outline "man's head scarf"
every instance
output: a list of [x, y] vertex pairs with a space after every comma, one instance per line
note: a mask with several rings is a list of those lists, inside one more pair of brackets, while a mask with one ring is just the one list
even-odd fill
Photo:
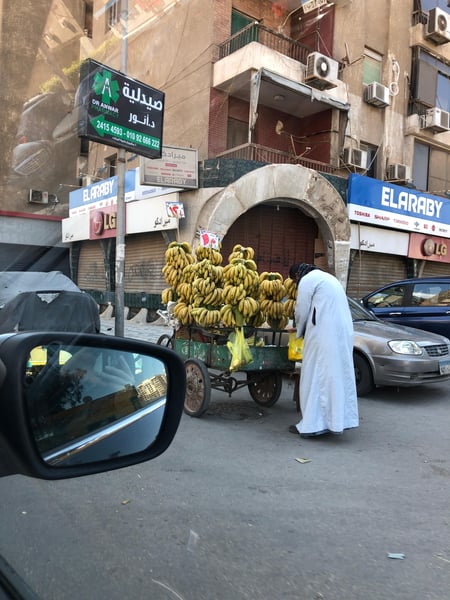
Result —
[[291, 278], [298, 277], [299, 282], [305, 275], [314, 270], [319, 269], [319, 267], [311, 264], [304, 263], [300, 263], [292, 266], [289, 272]]

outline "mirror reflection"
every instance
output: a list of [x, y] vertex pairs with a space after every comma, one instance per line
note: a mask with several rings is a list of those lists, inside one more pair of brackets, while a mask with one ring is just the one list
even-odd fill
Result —
[[75, 345], [66, 346], [56, 342], [45, 346], [38, 346], [31, 350], [27, 364], [24, 382], [30, 425], [38, 448], [44, 460], [55, 467], [61, 467], [98, 461], [131, 454], [144, 450], [155, 440], [160, 429], [166, 403], [167, 379], [165, 366], [162, 361], [151, 356], [106, 348]]

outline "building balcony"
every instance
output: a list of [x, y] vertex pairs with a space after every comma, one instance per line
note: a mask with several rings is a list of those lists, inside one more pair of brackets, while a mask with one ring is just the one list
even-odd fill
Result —
[[336, 68], [335, 76], [329, 76], [330, 86], [325, 89], [321, 84], [307, 83], [306, 68], [308, 57], [313, 50], [256, 22], [254, 22], [228, 39], [219, 47], [219, 59], [214, 63], [213, 78], [213, 87], [222, 91], [229, 95], [254, 104], [259, 104], [299, 118], [307, 117], [334, 108], [345, 110], [349, 109], [346, 85], [337, 78], [338, 63], [330, 58]]
[[253, 143], [248, 143], [227, 150], [221, 153], [216, 155], [217, 159], [221, 158], [237, 160], [252, 161], [267, 164], [280, 164], [284, 163], [291, 164], [298, 164], [315, 170], [323, 173], [334, 174], [339, 171], [338, 167], [325, 163], [289, 153], [270, 148]]

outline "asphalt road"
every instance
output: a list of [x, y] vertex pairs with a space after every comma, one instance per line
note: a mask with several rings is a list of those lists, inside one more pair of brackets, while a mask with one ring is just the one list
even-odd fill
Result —
[[[44, 482], [20, 476], [1, 478], [0, 551], [43, 599], [54, 600], [104, 599], [203, 600], [447, 600], [450, 588], [450, 478], [449, 449], [450, 383], [409, 390], [383, 389], [360, 401], [361, 426], [338, 437], [303, 440], [286, 430], [297, 419], [291, 391], [287, 381], [280, 401], [270, 409], [262, 410], [251, 400], [246, 387], [229, 398], [223, 393], [214, 392], [208, 413], [200, 419], [183, 416], [179, 431], [169, 450], [154, 461], [123, 470], [59, 482]], [[388, 558], [389, 553], [404, 554], [404, 559]]]

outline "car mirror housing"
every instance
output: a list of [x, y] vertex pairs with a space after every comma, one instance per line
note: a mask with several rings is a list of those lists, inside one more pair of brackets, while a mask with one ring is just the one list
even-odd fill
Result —
[[60, 332], [25, 332], [0, 335], [0, 456], [5, 464], [0, 464], [0, 475], [21, 474], [44, 479], [59, 479], [86, 475], [119, 468], [153, 459], [166, 450], [172, 441], [182, 416], [186, 385], [184, 363], [173, 350], [151, 343], [103, 335]]

